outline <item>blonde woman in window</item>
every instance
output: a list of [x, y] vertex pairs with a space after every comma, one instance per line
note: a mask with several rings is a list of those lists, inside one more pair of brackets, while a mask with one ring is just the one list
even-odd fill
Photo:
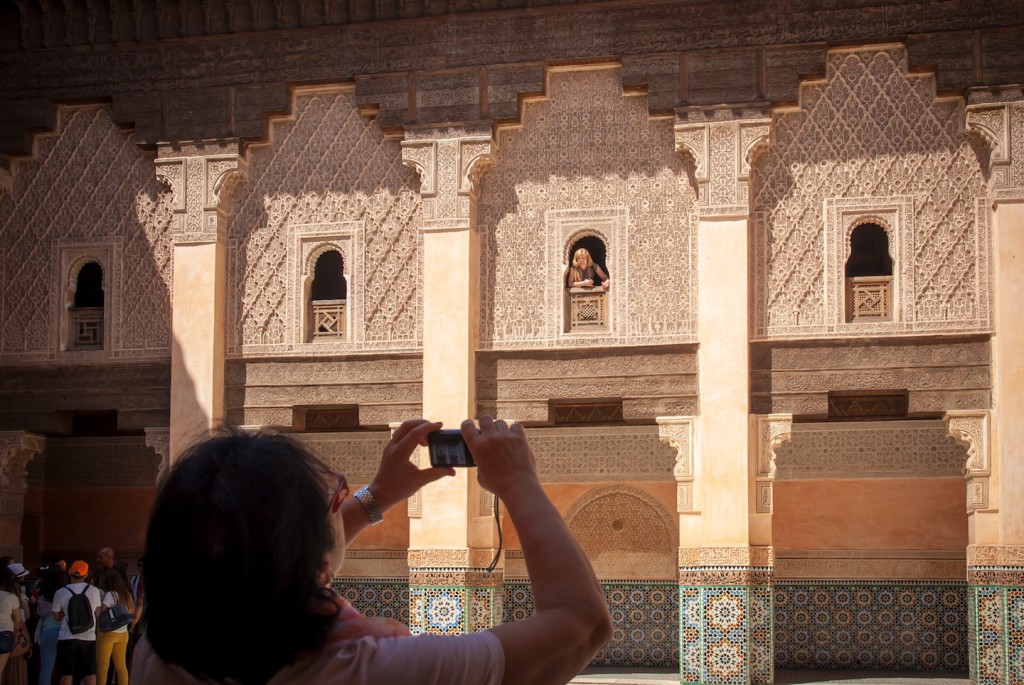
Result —
[[594, 263], [588, 250], [584, 248], [580, 248], [575, 251], [572, 262], [566, 277], [566, 287], [594, 287], [596, 278], [600, 278], [602, 289], [607, 290], [610, 284], [610, 279], [600, 266]]

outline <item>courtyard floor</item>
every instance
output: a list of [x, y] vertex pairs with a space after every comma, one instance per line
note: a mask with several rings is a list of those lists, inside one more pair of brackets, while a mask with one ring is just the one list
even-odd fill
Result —
[[[868, 671], [840, 671], [784, 670], [775, 670], [775, 685], [817, 685], [836, 683], [848, 685], [971, 685], [967, 673]], [[570, 682], [577, 685], [679, 685], [678, 673], [673, 669], [655, 669], [636, 671], [625, 668], [595, 668], [586, 670]]]

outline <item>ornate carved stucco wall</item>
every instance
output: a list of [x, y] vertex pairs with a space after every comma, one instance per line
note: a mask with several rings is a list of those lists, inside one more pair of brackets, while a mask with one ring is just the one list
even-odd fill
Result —
[[422, 411], [422, 359], [418, 356], [382, 356], [372, 355], [328, 360], [310, 361], [306, 359], [234, 360], [226, 364], [226, 409], [228, 422], [240, 425], [292, 426], [294, 406], [358, 405], [360, 425], [385, 426], [392, 422], [420, 415]]
[[676, 565], [678, 532], [674, 517], [651, 495], [637, 488], [623, 485], [611, 485], [596, 488], [581, 497], [564, 515], [567, 525], [591, 561], [599, 578], [606, 579], [663, 579], [672, 577], [677, 573]]
[[30, 464], [28, 471], [29, 484], [35, 487], [70, 488], [136, 487], [147, 488], [154, 485], [161, 456], [146, 445], [144, 436], [125, 436], [121, 437], [52, 438], [47, 441], [46, 452]]
[[890, 478], [948, 478], [962, 475], [967, 456], [963, 447], [946, 434], [944, 423], [935, 421], [835, 422], [793, 425], [791, 440], [777, 448], [778, 480]]
[[27, 471], [26, 519], [39, 522], [25, 536], [26, 558], [37, 560], [55, 555], [78, 558], [108, 545], [117, 550], [118, 558], [130, 562], [143, 553], [146, 525], [155, 494], [154, 487], [161, 456], [148, 445], [145, 435], [108, 437], [52, 438], [47, 439], [45, 452], [29, 463]]
[[751, 346], [751, 392], [752, 408], [755, 413], [781, 412], [802, 415], [827, 415], [829, 391], [904, 389], [909, 391], [909, 412], [938, 414], [948, 409], [981, 409], [991, 407], [991, 349], [988, 340], [971, 339], [955, 342], [938, 339], [908, 341], [884, 340], [846, 341], [841, 347], [826, 341], [800, 344], [784, 343], [762, 343]]
[[[103, 359], [149, 359], [170, 357], [170, 193], [157, 180], [150, 156], [141, 151], [132, 135], [114, 124], [106, 107], [60, 108], [55, 132], [37, 137], [35, 159], [19, 162], [13, 192], [0, 195], [0, 287], [3, 291], [0, 313], [0, 364], [59, 360], [65, 364]], [[107, 337], [102, 351], [62, 353], [60, 342], [69, 289], [77, 265], [87, 259], [101, 260], [108, 305]]]
[[591, 427], [540, 428], [530, 429], [529, 436], [541, 480], [545, 483], [585, 483], [618, 482], [674, 482], [673, 471], [676, 451], [659, 440], [657, 426], [622, 426], [614, 427], [596, 426]]
[[689, 415], [697, 412], [697, 361], [695, 349], [689, 346], [662, 346], [630, 350], [612, 348], [603, 350], [587, 349], [559, 351], [539, 350], [516, 352], [497, 351], [477, 354], [477, 406], [479, 412], [512, 418], [521, 422], [549, 422], [550, 415], [549, 401], [562, 399], [621, 398], [623, 419], [649, 421], [658, 416]]
[[786, 579], [813, 579], [964, 580], [964, 552], [968, 539], [967, 500], [962, 476], [968, 457], [966, 449], [947, 433], [947, 426], [940, 420], [794, 423], [790, 440], [777, 448], [777, 476], [773, 517], [774, 541], [780, 558], [775, 572]]
[[[521, 127], [499, 131], [495, 166], [483, 176], [479, 204], [479, 229], [481, 233], [481, 348], [506, 349], [561, 346], [625, 345], [690, 342], [693, 338], [695, 322], [694, 290], [695, 252], [691, 225], [695, 195], [684, 159], [673, 150], [672, 120], [650, 120], [645, 96], [623, 94], [619, 68], [549, 72], [545, 98], [526, 103]], [[606, 244], [609, 271], [611, 324], [608, 335], [585, 338], [562, 333], [563, 276], [572, 242], [579, 236], [596, 233]]]
[[[906, 48], [895, 46], [830, 51], [825, 80], [803, 84], [799, 109], [774, 115], [771, 147], [753, 163], [752, 204], [755, 269], [755, 338], [987, 331], [990, 325], [989, 217], [980, 200], [986, 193], [979, 160], [964, 134], [962, 99], [936, 99], [934, 75], [909, 73]], [[844, 324], [843, 271], [853, 224], [863, 220], [879, 222], [887, 230], [894, 267], [894, 320], [871, 324]]]
[[147, 427], [168, 425], [169, 410], [170, 364], [169, 360], [55, 365], [28, 365], [8, 366], [0, 371], [0, 429], [25, 429], [51, 434], [66, 434], [69, 429], [70, 412], [117, 410], [117, 421], [121, 430], [141, 430]]
[[[418, 228], [420, 199], [415, 174], [403, 166], [398, 143], [385, 139], [379, 127], [360, 115], [351, 88], [298, 91], [291, 105], [291, 116], [274, 123], [270, 144], [250, 151], [248, 178], [234, 191], [237, 210], [231, 220], [228, 354], [232, 356], [267, 355], [320, 355], [361, 350], [413, 349], [421, 344], [420, 242]], [[351, 326], [345, 340], [332, 343], [304, 343], [302, 333], [303, 277], [310, 272], [318, 251], [330, 247], [340, 250], [344, 258]]]

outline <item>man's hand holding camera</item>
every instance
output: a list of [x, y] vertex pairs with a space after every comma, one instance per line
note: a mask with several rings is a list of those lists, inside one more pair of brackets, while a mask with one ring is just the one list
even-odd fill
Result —
[[460, 428], [471, 453], [477, 458], [478, 480], [482, 487], [504, 499], [505, 494], [510, 487], [523, 486], [526, 479], [537, 481], [534, 458], [521, 425], [517, 424], [510, 426], [503, 420], [494, 421], [491, 417], [485, 415], [480, 418], [478, 431], [472, 420], [465, 420]]

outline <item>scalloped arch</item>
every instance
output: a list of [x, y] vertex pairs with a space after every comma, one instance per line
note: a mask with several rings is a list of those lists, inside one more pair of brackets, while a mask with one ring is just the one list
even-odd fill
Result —
[[94, 262], [100, 267], [101, 273], [101, 287], [105, 290], [109, 288], [108, 279], [108, 268], [104, 265], [103, 260], [100, 256], [91, 254], [79, 255], [71, 263], [66, 274], [66, 287], [72, 291], [77, 290], [77, 279], [80, 271], [86, 265]]
[[874, 224], [880, 227], [885, 233], [890, 245], [892, 245], [894, 234], [890, 221], [878, 215], [869, 213], [864, 215], [857, 216], [845, 229], [845, 239], [848, 244], [854, 231], [859, 227], [868, 224]]
[[308, 276], [312, 276], [314, 272], [316, 263], [323, 254], [330, 251], [336, 251], [341, 255], [343, 264], [343, 276], [345, 276], [344, 270], [350, 262], [349, 257], [345, 248], [342, 243], [334, 241], [325, 241], [316, 245], [310, 252], [305, 264], [303, 274]]
[[580, 240], [587, 237], [594, 237], [600, 240], [604, 244], [606, 251], [611, 243], [609, 237], [599, 229], [590, 227], [585, 227], [572, 232], [564, 243], [562, 252], [565, 260], [564, 264], [569, 264], [572, 258], [571, 251], [574, 244]]

